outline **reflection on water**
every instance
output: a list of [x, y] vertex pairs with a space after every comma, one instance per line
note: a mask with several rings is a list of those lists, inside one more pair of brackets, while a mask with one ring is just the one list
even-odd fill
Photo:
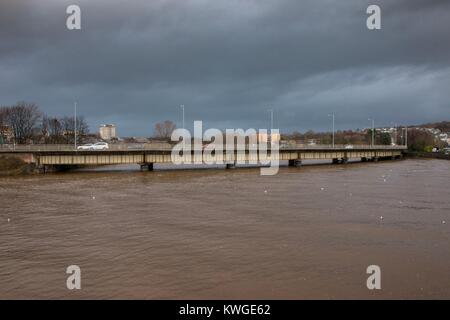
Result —
[[[450, 162], [437, 160], [405, 160], [407, 161], [294, 168], [282, 168], [277, 176], [259, 176], [259, 169], [215, 170], [175, 170], [148, 172], [81, 172], [10, 178], [0, 178], [0, 298], [372, 298], [449, 298], [450, 244]], [[66, 267], [73, 264], [80, 265], [82, 272], [82, 290], [73, 292], [66, 289]], [[366, 267], [372, 264], [380, 265], [382, 272], [382, 290], [375, 292], [366, 289]]]

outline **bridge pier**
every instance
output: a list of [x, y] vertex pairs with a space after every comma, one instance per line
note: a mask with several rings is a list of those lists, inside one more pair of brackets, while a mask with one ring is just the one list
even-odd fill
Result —
[[230, 163], [227, 163], [226, 165], [226, 169], [232, 169], [236, 168], [236, 163], [234, 162]]
[[143, 171], [153, 171], [153, 163], [145, 163], [140, 165], [140, 170]]
[[289, 167], [301, 167], [302, 165], [302, 161], [299, 159], [291, 159], [293, 160], [289, 160]]

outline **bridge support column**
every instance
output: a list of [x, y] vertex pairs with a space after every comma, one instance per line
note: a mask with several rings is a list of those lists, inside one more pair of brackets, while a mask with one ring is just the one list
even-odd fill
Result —
[[302, 160], [298, 159], [291, 159], [293, 160], [289, 160], [289, 167], [301, 167], [302, 165]]
[[153, 163], [145, 163], [140, 165], [140, 170], [143, 171], [153, 171]]
[[236, 168], [236, 163], [234, 162], [230, 163], [227, 163], [226, 165], [226, 169], [232, 169]]

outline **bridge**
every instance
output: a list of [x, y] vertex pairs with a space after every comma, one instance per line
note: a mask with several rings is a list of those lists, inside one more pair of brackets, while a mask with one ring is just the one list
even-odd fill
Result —
[[[153, 164], [173, 163], [171, 157], [172, 145], [163, 143], [159, 144], [112, 144], [108, 150], [98, 150], [86, 151], [76, 150], [73, 145], [50, 145], [0, 146], [0, 154], [13, 155], [20, 158], [26, 162], [35, 165], [44, 172], [49, 168], [65, 168], [85, 166], [97, 166], [127, 164], [139, 164], [142, 170], [153, 170]], [[381, 159], [400, 159], [406, 150], [406, 146], [364, 145], [345, 146], [341, 145], [313, 145], [288, 144], [280, 146], [278, 152], [272, 154], [270, 149], [264, 154], [249, 152], [248, 148], [243, 152], [234, 151], [233, 153], [213, 154], [200, 150], [196, 152], [192, 150], [182, 156], [185, 163], [203, 163], [222, 162], [229, 168], [233, 167], [238, 163], [261, 163], [269, 160], [288, 161], [289, 166], [301, 166], [303, 160], [329, 160], [333, 163], [345, 163], [350, 159], [358, 158], [362, 161], [377, 161]]]

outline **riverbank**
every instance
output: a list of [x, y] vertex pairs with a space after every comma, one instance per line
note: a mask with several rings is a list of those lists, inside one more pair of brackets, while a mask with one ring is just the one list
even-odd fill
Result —
[[30, 174], [34, 172], [35, 166], [27, 163], [18, 157], [13, 156], [9, 155], [0, 155], [0, 176], [9, 176], [26, 174]]
[[437, 159], [450, 160], [450, 154], [448, 155], [438, 152], [409, 152], [405, 153], [405, 156], [409, 158], [420, 158]]

